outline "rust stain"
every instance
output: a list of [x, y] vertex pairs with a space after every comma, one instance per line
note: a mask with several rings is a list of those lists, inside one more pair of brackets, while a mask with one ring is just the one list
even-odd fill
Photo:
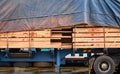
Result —
[[60, 17], [54, 17], [48, 18], [44, 20], [41, 22], [41, 26], [46, 27], [44, 26], [49, 27], [63, 26], [68, 25], [68, 22], [69, 24], [72, 20], [73, 19], [69, 16], [62, 16]]
[[37, 33], [33, 32], [31, 32], [30, 35], [30, 37], [37, 37]]

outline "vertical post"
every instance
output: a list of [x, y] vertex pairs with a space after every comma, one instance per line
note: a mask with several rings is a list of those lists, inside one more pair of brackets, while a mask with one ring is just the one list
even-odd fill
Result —
[[4, 56], [8, 57], [9, 55], [8, 56], [9, 52], [9, 48], [8, 37], [8, 32], [6, 33], [7, 35], [7, 48], [5, 48], [6, 55]]
[[56, 72], [59, 73], [60, 73], [60, 57], [61, 59], [60, 54], [60, 49], [57, 50], [56, 63]]
[[105, 44], [106, 40], [105, 29], [105, 27], [103, 27], [103, 31], [104, 37], [104, 48], [106, 48], [106, 42]]
[[32, 55], [36, 53], [36, 49], [34, 48], [29, 48], [29, 56], [32, 57]]
[[[72, 48], [71, 48], [73, 52], [72, 51], [71, 56], [75, 56], [75, 50], [77, 49], [74, 49], [73, 43], [72, 41]], [[77, 39], [75, 38], [76, 36], [75, 37], [74, 31], [75, 33], [76, 31], [75, 27], [76, 29], [75, 25], [72, 29], [72, 32], [74, 35], [73, 34], [74, 39]], [[73, 41], [73, 37], [72, 40]], [[73, 30], [73, 28], [74, 28], [74, 29]], [[75, 41], [76, 41], [77, 40], [75, 40]]]
[[9, 55], [9, 48], [5, 48], [6, 55], [4, 56], [8, 57]]
[[105, 27], [103, 27], [103, 31], [104, 37], [104, 53], [107, 54], [108, 54], [108, 49], [106, 47], [106, 36]]
[[77, 50], [72, 48], [72, 51], [71, 56], [75, 56], [75, 51]]

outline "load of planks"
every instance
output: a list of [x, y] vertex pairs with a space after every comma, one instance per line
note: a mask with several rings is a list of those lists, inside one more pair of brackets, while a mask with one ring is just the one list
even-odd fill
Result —
[[77, 29], [77, 27], [73, 29], [74, 33], [73, 34], [73, 48], [120, 48], [120, 28], [105, 27], [104, 28], [102, 27], [88, 27], [82, 28], [78, 27]]
[[72, 28], [70, 27], [65, 27], [63, 28], [47, 29], [32, 31], [26, 31], [16, 32], [0, 33], [0, 48], [71, 48], [72, 38], [71, 40], [72, 36]]
[[90, 26], [86, 26], [76, 25], [78, 26], [61, 27], [59, 28], [47, 29], [32, 31], [28, 31], [14, 32], [0, 33], [0, 48], [120, 48], [120, 28], [106, 27]]

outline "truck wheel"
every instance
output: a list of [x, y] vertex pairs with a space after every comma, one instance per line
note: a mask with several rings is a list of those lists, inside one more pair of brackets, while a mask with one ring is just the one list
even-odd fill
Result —
[[96, 74], [113, 74], [113, 73], [115, 70], [115, 64], [113, 60], [113, 59], [108, 56], [101, 56], [99, 57], [95, 60], [94, 65], [93, 67]]

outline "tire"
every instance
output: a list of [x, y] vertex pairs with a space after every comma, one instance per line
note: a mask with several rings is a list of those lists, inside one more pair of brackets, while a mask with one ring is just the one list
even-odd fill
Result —
[[93, 67], [96, 74], [113, 74], [113, 73], [115, 70], [115, 64], [113, 60], [113, 59], [108, 56], [101, 56], [99, 57], [95, 60], [94, 65]]

